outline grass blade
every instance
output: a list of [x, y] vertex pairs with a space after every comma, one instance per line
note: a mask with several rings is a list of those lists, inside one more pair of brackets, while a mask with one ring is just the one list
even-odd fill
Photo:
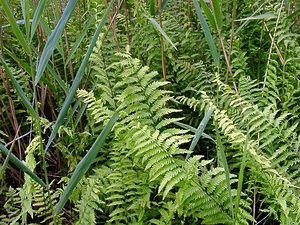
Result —
[[181, 127], [194, 133], [198, 132], [197, 131], [197, 129], [191, 126], [190, 125], [175, 121], [176, 122], [172, 122], [175, 124]]
[[[52, 31], [50, 27], [49, 28], [49, 24], [44, 20], [46, 19], [42, 18], [40, 20], [40, 24], [43, 29], [45, 32], [48, 38], [48, 36], [50, 36]], [[64, 51], [61, 45], [60, 44], [59, 40], [56, 46], [56, 51], [57, 49], [59, 53], [62, 57], [63, 59], [64, 57]], [[43, 77], [42, 75], [41, 79]]]
[[[167, 6], [167, 5], [169, 1], [170, 0], [163, 0], [163, 2], [161, 4], [161, 11], [164, 11]], [[158, 15], [159, 14], [158, 10], [156, 10], [155, 15]], [[154, 2], [156, 1], [154, 0], [153, 0]]]
[[68, 91], [68, 88], [60, 77], [52, 67], [53, 66], [47, 65], [47, 68], [49, 72], [52, 76], [54, 79], [55, 80], [56, 80], [58, 84], [67, 95]]
[[[2, 165], [2, 168], [0, 170], [0, 180], [1, 180], [4, 173], [7, 168], [9, 159], [10, 155], [11, 156], [13, 148], [14, 148], [15, 142], [19, 132], [21, 126], [19, 126], [16, 132], [14, 139], [13, 138], [12, 144], [7, 154], [6, 153], [6, 157]], [[5, 145], [4, 147], [6, 147]]]
[[199, 20], [206, 39], [208, 43], [213, 59], [216, 66], [220, 65], [219, 64], [219, 57], [215, 43], [211, 34], [209, 28], [203, 15], [198, 1], [197, 0], [193, 0]]
[[22, 88], [19, 84], [18, 82], [10, 70], [4, 59], [1, 57], [0, 56], [0, 61], [1, 61], [3, 66], [4, 66], [6, 73], [10, 79], [12, 84], [13, 84], [14, 88], [16, 91], [19, 97], [21, 98], [22, 102], [25, 106], [31, 115], [32, 116], [36, 119], [39, 117], [35, 110], [33, 108], [31, 104], [25, 94]]
[[25, 0], [21, 0], [21, 4], [23, 17], [25, 26], [26, 36], [27, 40], [29, 38], [30, 26], [30, 6], [29, 2], [31, 1]]
[[67, 97], [64, 102], [61, 110], [59, 114], [56, 122], [53, 128], [53, 130], [51, 134], [45, 149], [45, 153], [46, 153], [58, 131], [59, 127], [60, 127], [64, 120], [65, 115], [66, 115], [68, 110], [75, 95], [76, 91], [78, 88], [84, 75], [85, 68], [88, 62], [90, 56], [92, 52], [97, 40], [101, 30], [104, 24], [110, 8], [112, 4], [112, 1], [104, 13], [104, 14], [96, 30], [89, 46], [82, 62], [74, 80], [70, 89], [70, 91]]
[[[6, 48], [4, 46], [3, 49], [11, 58], [15, 60], [15, 62], [19, 64], [24, 70], [25, 71], [29, 74], [31, 74], [31, 72], [30, 65], [18, 57], [13, 53]], [[49, 64], [48, 66], [47, 64], [48, 71], [51, 73], [54, 78], [62, 88], [65, 92], [66, 94], [67, 92], [67, 90], [62, 80], [60, 80], [60, 79], [56, 73]], [[41, 79], [54, 93], [57, 90], [55, 86], [53, 85], [54, 83], [49, 81], [44, 77], [41, 78]]]
[[15, 60], [16, 63], [20, 64], [20, 65], [24, 71], [25, 71], [29, 74], [31, 74], [30, 65], [18, 57], [17, 56], [17, 55], [13, 53], [8, 49], [5, 47], [3, 47], [3, 50], [14, 60]]
[[[190, 125], [175, 121], [176, 122], [172, 122], [175, 124], [181, 127], [194, 133], [198, 132], [197, 131], [197, 129], [191, 126]], [[204, 138], [212, 140], [214, 142], [216, 141], [209, 135], [203, 132], [201, 136]]]
[[40, 19], [43, 13], [45, 8], [48, 1], [49, 0], [40, 0], [36, 9], [34, 15], [31, 27], [31, 32], [30, 39], [31, 41], [34, 35], [38, 25], [40, 21]]
[[23, 33], [20, 29], [17, 23], [9, 6], [9, 4], [7, 0], [1, 0], [0, 2], [2, 6], [3, 11], [4, 11], [11, 26], [14, 33], [21, 45], [28, 55], [30, 55], [30, 49], [28, 44], [27, 43]]
[[220, 1], [218, 0], [212, 0], [212, 2], [213, 6], [216, 19], [217, 24], [219, 29], [221, 30], [222, 26], [222, 14], [220, 6]]
[[88, 170], [94, 161], [99, 151], [103, 145], [105, 141], [113, 126], [117, 120], [119, 116], [119, 112], [115, 112], [96, 140], [91, 148], [81, 161], [78, 164], [69, 182], [58, 203], [54, 211], [54, 214], [57, 215], [61, 210], [69, 198], [73, 190]]
[[75, 125], [74, 125], [76, 128], [79, 123], [87, 107], [87, 103], [83, 103], [85, 104], [82, 104], [81, 108], [80, 108], [75, 121]]
[[254, 20], [265, 19], [274, 18], [276, 17], [275, 14], [271, 13], [263, 13], [265, 14], [255, 15], [257, 16], [252, 16], [240, 19], [234, 20], [237, 21], [243, 21]]
[[[210, 110], [206, 112], [204, 117], [200, 123], [195, 134], [195, 135], [189, 148], [190, 151], [193, 151], [197, 144], [199, 140], [202, 135], [205, 128], [208, 122], [211, 117], [212, 113], [212, 110]], [[186, 160], [190, 157], [191, 153], [188, 153], [185, 159]]]
[[177, 48], [176, 47], [168, 36], [163, 30], [160, 26], [156, 21], [156, 20], [152, 18], [148, 18], [150, 21], [155, 27], [163, 36], [177, 51]]
[[47, 65], [51, 55], [59, 40], [68, 20], [78, 1], [79, 0], [69, 0], [67, 5], [58, 23], [55, 28], [52, 32], [47, 41], [42, 53], [38, 66], [35, 81], [35, 86], [38, 83]]
[[228, 164], [225, 153], [223, 143], [222, 145], [220, 134], [217, 126], [215, 126], [216, 128], [216, 135], [217, 147], [219, 151], [220, 155], [220, 157], [223, 167], [225, 171], [226, 180], [227, 188], [230, 200], [231, 207], [232, 219], [234, 225], [234, 215], [233, 202], [231, 190], [230, 178], [230, 174]]
[[46, 187], [46, 184], [35, 174], [21, 161], [13, 154], [9, 154], [9, 150], [4, 146], [1, 143], [0, 145], [0, 149], [2, 153], [4, 156], [8, 156], [10, 161], [21, 170], [27, 174], [34, 180], [38, 183], [43, 187]]
[[239, 205], [241, 197], [243, 182], [244, 178], [244, 174], [246, 165], [247, 153], [247, 149], [249, 137], [249, 134], [248, 129], [250, 128], [247, 128], [247, 134], [244, 149], [243, 155], [242, 162], [240, 166], [240, 169], [238, 177], [238, 182], [237, 193], [235, 201], [235, 205], [234, 212], [236, 218], [239, 210]]
[[161, 11], [162, 9], [162, 11], [166, 8], [168, 1], [169, 0], [164, 0], [162, 3]]
[[[240, 25], [236, 31], [235, 30], [234, 36], [238, 36], [237, 35], [243, 27], [247, 25], [249, 22], [249, 20], [244, 21], [241, 25]], [[260, 5], [250, 17], [252, 17], [261, 10], [263, 6], [268, 2], [266, 1], [261, 5]]]
[[203, 10], [208, 20], [208, 21], [214, 30], [217, 31], [216, 26], [216, 25], [213, 14], [212, 14], [211, 10], [205, 2], [204, 0], [200, 0], [200, 3]]
[[80, 34], [76, 40], [76, 41], [67, 59], [65, 64], [67, 65], [71, 59], [81, 43], [85, 35], [86, 35], [89, 28], [93, 21], [94, 23], [95, 19], [92, 15], [91, 17], [87, 23], [86, 24], [84, 29]]

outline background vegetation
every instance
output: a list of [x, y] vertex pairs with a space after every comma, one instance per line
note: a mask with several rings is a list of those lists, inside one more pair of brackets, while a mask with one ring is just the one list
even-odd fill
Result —
[[114, 0], [110, 1], [80, 0], [27, 1], [1, 0], [0, 9], [0, 119], [1, 178], [0, 195], [0, 224], [288, 224], [300, 224], [300, 133], [300, 89], [299, 6], [296, 0], [243, 0], [239, 1], [203, 0], [142, 0]]

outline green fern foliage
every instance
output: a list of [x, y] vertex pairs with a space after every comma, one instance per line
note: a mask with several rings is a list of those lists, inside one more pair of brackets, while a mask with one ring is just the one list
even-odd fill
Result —
[[[120, 88], [124, 90], [113, 98], [120, 111], [120, 121], [116, 124], [114, 129], [116, 142], [110, 145], [109, 159], [108, 163], [110, 170], [109, 174], [105, 180], [109, 182], [102, 186], [95, 181], [87, 181], [88, 186], [98, 186], [91, 189], [87, 187], [90, 193], [99, 193], [90, 198], [94, 194], [82, 195], [82, 201], [85, 207], [80, 206], [80, 214], [84, 215], [84, 209], [91, 210], [94, 216], [96, 208], [94, 202], [105, 203], [107, 212], [103, 209], [104, 215], [100, 218], [107, 218], [108, 223], [126, 224], [136, 222], [141, 223], [147, 218], [154, 223], [159, 224], [155, 218], [149, 217], [152, 202], [150, 198], [151, 194], [156, 192], [164, 200], [171, 199], [166, 206], [168, 210], [159, 210], [161, 214], [161, 221], [171, 221], [167, 215], [177, 212], [181, 222], [186, 217], [192, 217], [205, 223], [218, 223], [226, 218], [227, 223], [231, 223], [229, 197], [224, 184], [226, 180], [224, 172], [221, 168], [214, 169], [210, 172], [206, 167], [212, 160], [206, 161], [197, 156], [185, 163], [184, 155], [190, 152], [181, 147], [190, 142], [192, 136], [187, 131], [172, 127], [173, 122], [181, 121], [183, 118], [172, 118], [172, 114], [179, 112], [179, 110], [167, 107], [170, 101], [175, 101], [171, 96], [171, 92], [163, 89], [168, 83], [155, 80], [157, 72], [149, 72], [149, 68], [141, 66], [139, 60], [131, 58], [130, 53], [117, 53], [123, 60], [114, 64], [110, 67], [120, 72], [114, 80], [118, 80], [113, 87], [116, 94]], [[109, 100], [105, 103], [95, 98], [94, 93], [82, 90], [77, 93], [88, 106], [88, 113], [96, 119], [98, 114], [108, 115], [109, 111], [105, 106], [111, 107]], [[207, 202], [222, 194], [221, 201], [207, 207]], [[240, 216], [244, 222], [252, 219], [245, 209], [240, 211], [247, 217]], [[200, 189], [196, 193], [186, 194], [188, 188]], [[199, 183], [199, 179], [205, 180], [210, 179], [215, 182], [209, 182], [205, 184]], [[110, 90], [103, 90], [100, 86], [94, 90], [106, 93]], [[193, 206], [190, 210], [186, 209], [188, 200]], [[92, 216], [90, 222], [95, 224], [95, 217]], [[175, 197], [173, 193], [176, 189], [179, 197]], [[203, 174], [198, 171], [201, 166]], [[234, 176], [231, 176], [232, 182], [234, 182]], [[102, 196], [100, 201], [96, 196]], [[88, 196], [89, 201], [84, 198]]]
[[[80, 225], [101, 224], [167, 225], [198, 224], [271, 224], [300, 225], [300, 110], [299, 17], [299, 4], [296, 0], [282, 1], [247, 0], [233, 1], [200, 1], [198, 5], [196, 0], [158, 1], [118, 0], [108, 1], [87, 0], [81, 1], [26, 1], [2, 0], [0, 4], [1, 13], [0, 30], [0, 57], [5, 60], [28, 101], [38, 116], [29, 115], [4, 69], [0, 66], [0, 142], [7, 146], [16, 157], [45, 181], [47, 187], [43, 188], [16, 168], [0, 154], [1, 168], [2, 177], [0, 191], [0, 224], [76, 224]], [[98, 153], [90, 162], [90, 168], [77, 183], [60, 214], [55, 216], [55, 208], [59, 198], [64, 198], [63, 192], [69, 184], [71, 175], [88, 150], [97, 148], [95, 142], [107, 121], [115, 114], [119, 115]], [[55, 26], [62, 28], [62, 32], [49, 59], [39, 82], [35, 83], [36, 70], [44, 61], [39, 57], [49, 43], [52, 30], [56, 31]], [[65, 27], [61, 26], [66, 18], [60, 18], [74, 5]], [[204, 21], [197, 21], [201, 11], [209, 27], [202, 27]], [[208, 47], [213, 43], [216, 47], [215, 55], [211, 54]], [[52, 143], [44, 153], [44, 145], [51, 137]], [[219, 59], [218, 66], [213, 63], [216, 53]], [[160, 30], [152, 24], [153, 19], [159, 24]], [[208, 114], [210, 119], [205, 122], [204, 132], [202, 125]], [[95, 33], [100, 35], [92, 39], [97, 27], [102, 27]], [[211, 39], [206, 39], [207, 33], [211, 33]], [[53, 124], [63, 124], [58, 128]], [[88, 61], [82, 60], [89, 55]], [[52, 140], [53, 132], [57, 134]]]

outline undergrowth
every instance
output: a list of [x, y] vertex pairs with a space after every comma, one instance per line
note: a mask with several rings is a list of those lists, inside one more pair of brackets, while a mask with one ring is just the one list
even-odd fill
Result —
[[[70, 9], [66, 1], [45, 2], [45, 8], [41, 3], [3, 0], [0, 5], [0, 78], [2, 82], [0, 86], [0, 136], [1, 152], [0, 224], [230, 224], [300, 224], [300, 156], [299, 151], [300, 141], [299, 28], [299, 10], [297, 1], [201, 1], [138, 1], [134, 0], [108, 1], [82, 0], [78, 2], [56, 42], [41, 74], [37, 76], [44, 55], [43, 50], [51, 40], [51, 31], [56, 32], [56, 25], [65, 9]], [[95, 46], [91, 40], [96, 28], [101, 28], [100, 34], [95, 36]], [[35, 30], [35, 15], [37, 11], [41, 13]], [[84, 65], [84, 58], [87, 54], [91, 53]], [[89, 159], [91, 152], [95, 157]]]

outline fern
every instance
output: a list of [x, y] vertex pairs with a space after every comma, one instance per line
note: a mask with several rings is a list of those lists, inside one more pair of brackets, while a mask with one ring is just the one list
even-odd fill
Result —
[[[29, 39], [27, 18], [32, 18], [35, 4], [21, 4], [10, 0], [10, 7], [16, 20], [22, 19], [18, 25], [32, 51], [28, 55], [14, 36], [15, 28], [11, 30], [5, 17], [2, 21], [2, 54], [26, 95], [40, 115], [38, 121], [27, 115], [19, 98], [7, 79], [4, 71], [0, 69], [2, 84], [0, 88], [1, 111], [0, 140], [3, 144], [12, 140], [17, 127], [21, 124], [14, 152], [32, 170], [39, 174], [44, 168], [50, 182], [47, 192], [26, 175], [23, 179], [7, 173], [0, 189], [0, 224], [72, 224], [238, 224], [263, 223], [267, 217], [267, 223], [300, 224], [299, 186], [300, 182], [299, 87], [299, 42], [296, 1], [266, 1], [242, 0], [237, 3], [228, 1], [219, 2], [221, 12], [216, 11], [216, 4], [206, 4], [213, 17], [204, 12], [214, 41], [219, 51], [223, 46], [227, 54], [233, 77], [229, 73], [221, 50], [218, 68], [211, 64], [212, 58], [192, 1], [159, 1], [166, 7], [155, 15], [150, 7], [159, 8], [156, 1], [113, 1], [107, 19], [92, 53], [74, 103], [65, 123], [58, 129], [58, 134], [45, 156], [46, 169], [38, 160], [44, 157], [40, 146], [49, 136], [57, 117], [56, 109], [61, 108], [65, 94], [69, 92], [69, 84], [75, 82], [74, 78], [96, 27], [108, 5], [107, 1], [88, 0], [79, 3], [64, 29], [63, 38], [58, 42], [41, 81], [34, 86], [28, 81], [33, 77], [39, 53], [51, 31], [58, 23], [60, 12], [66, 5], [47, 4], [35, 35]], [[95, 140], [105, 124], [116, 110], [120, 115], [90, 169], [75, 188], [62, 214], [53, 217], [53, 208], [70, 180], [70, 175]], [[219, 145], [214, 142], [201, 139], [196, 143], [198, 133], [196, 128], [207, 109], [213, 111], [212, 117], [204, 131], [212, 141], [216, 137], [224, 143], [221, 161]], [[171, 46], [149, 22], [150, 17], [161, 23], [163, 29], [175, 45], [176, 49]], [[162, 47], [164, 47], [165, 66], [167, 73], [166, 80], [162, 75]], [[219, 35], [211, 19], [223, 19]], [[190, 142], [196, 145], [192, 157], [188, 158]], [[88, 25], [85, 36], [79, 41], [82, 30]], [[248, 18], [259, 15], [267, 18]], [[233, 78], [238, 88], [233, 89]], [[12, 176], [15, 181], [7, 183]]]
[[[95, 181], [88, 181], [96, 185], [94, 189], [108, 208], [108, 212], [102, 211], [108, 216], [107, 223], [123, 223], [142, 222], [147, 218], [154, 223], [159, 223], [156, 219], [149, 217], [150, 207], [152, 203], [149, 198], [157, 187], [157, 194], [166, 200], [172, 200], [164, 206], [168, 208], [159, 210], [162, 222], [171, 223], [169, 214], [173, 216], [175, 212], [184, 211], [179, 217], [190, 217], [195, 214], [199, 214], [198, 219], [212, 223], [218, 223], [222, 217], [231, 221], [230, 213], [225, 211], [223, 216], [213, 220], [216, 214], [222, 211], [225, 203], [228, 211], [229, 207], [228, 203], [229, 199], [228, 194], [224, 195], [221, 202], [217, 202], [209, 208], [203, 206], [195, 207], [193, 213], [182, 210], [186, 202], [178, 202], [172, 197], [174, 189], [183, 194], [186, 188], [191, 186], [190, 181], [195, 179], [197, 187], [202, 187], [205, 193], [204, 197], [206, 203], [211, 198], [217, 198], [224, 189], [217, 189], [222, 176], [222, 182], [226, 182], [223, 170], [216, 169], [220, 175], [216, 180], [216, 184], [212, 183], [213, 186], [201, 186], [198, 176], [207, 175], [208, 170], [199, 175], [197, 166], [193, 166], [192, 162], [197, 164], [197, 159], [184, 164], [182, 155], [190, 152], [181, 147], [190, 141], [192, 136], [184, 130], [172, 128], [171, 124], [182, 119], [180, 118], [172, 118], [171, 114], [179, 111], [168, 107], [168, 101], [173, 99], [170, 91], [160, 89], [168, 83], [153, 80], [158, 74], [154, 72], [148, 72], [149, 68], [141, 66], [139, 61], [131, 58], [128, 53], [117, 54], [124, 59], [110, 66], [117, 71], [121, 71], [115, 79], [119, 81], [112, 86], [116, 93], [123, 89], [122, 93], [113, 97], [120, 112], [120, 120], [114, 127], [115, 140], [110, 147], [109, 159], [108, 164], [111, 171], [107, 178], [108, 184], [102, 186]], [[93, 92], [80, 91], [79, 95], [88, 106], [89, 114], [96, 119], [98, 113], [109, 114], [104, 104], [99, 102], [94, 96]], [[88, 194], [87, 199], [82, 198], [82, 202], [93, 215], [96, 209], [92, 202], [100, 200]], [[94, 91], [107, 92], [100, 87]], [[204, 166], [208, 163], [203, 159], [200, 164]], [[80, 215], [84, 213], [84, 209], [80, 208]], [[95, 222], [92, 215], [90, 222]], [[196, 196], [203, 195], [197, 191]], [[105, 105], [111, 106], [108, 100]], [[246, 216], [247, 212], [241, 210]], [[224, 184], [219, 186], [225, 188]], [[87, 205], [88, 201], [91, 205]]]
[[20, 207], [21, 203], [21, 198], [20, 200], [19, 194], [17, 190], [11, 187], [10, 186], [8, 190], [6, 193], [6, 199], [5, 203], [3, 207], [5, 211], [5, 213], [0, 216], [0, 224], [19, 224], [16, 222], [20, 219], [21, 215], [21, 211]]
[[[102, 180], [98, 177], [94, 175], [90, 177], [85, 180], [83, 185], [81, 188], [84, 190], [81, 194], [82, 196], [80, 201], [79, 202], [77, 207], [79, 212], [79, 219], [76, 224], [96, 224], [96, 211], [100, 211], [101, 213], [101, 205], [105, 203], [100, 199], [100, 195], [104, 188], [105, 188], [101, 182]], [[96, 172], [95, 174], [100, 175], [104, 177], [108, 175], [110, 171], [108, 170], [100, 170], [101, 174]]]
[[[288, 113], [284, 113], [277, 117], [278, 111], [272, 112], [272, 106], [265, 108], [263, 112], [257, 107], [253, 105], [241, 96], [236, 96], [230, 88], [221, 82], [217, 75], [217, 82], [225, 95], [230, 95], [232, 98], [226, 98], [226, 101], [231, 101], [230, 106], [230, 110], [220, 110], [213, 101], [203, 92], [204, 101], [214, 110], [215, 115], [214, 117], [224, 135], [228, 137], [228, 141], [236, 148], [242, 149], [242, 144], [246, 141], [245, 136], [245, 131], [248, 126], [250, 137], [256, 137], [258, 134], [260, 138], [258, 143], [251, 140], [248, 146], [248, 150], [251, 155], [251, 159], [255, 161], [253, 170], [266, 175], [262, 182], [262, 186], [275, 188], [275, 193], [288, 186], [290, 191], [286, 195], [274, 196], [276, 202], [281, 201], [287, 202], [287, 205], [294, 201], [288, 196], [294, 196], [296, 193], [291, 181], [298, 183], [297, 178], [299, 171], [295, 166], [300, 162], [296, 152], [298, 152], [298, 136], [295, 132], [297, 124], [289, 128], [288, 123], [282, 121], [290, 115]], [[271, 176], [279, 185], [275, 186], [269, 183], [268, 177]], [[279, 219], [284, 222], [289, 217], [283, 217]], [[281, 147], [278, 150], [274, 151], [277, 145]], [[284, 208], [282, 206], [281, 212], [286, 213]], [[234, 121], [229, 117], [233, 115]], [[238, 111], [241, 116], [236, 116]], [[293, 138], [292, 144], [289, 140]], [[261, 193], [268, 193], [262, 190]], [[266, 196], [267, 201], [271, 200]], [[292, 220], [297, 221], [296, 217]], [[261, 153], [262, 150], [266, 153]]]

